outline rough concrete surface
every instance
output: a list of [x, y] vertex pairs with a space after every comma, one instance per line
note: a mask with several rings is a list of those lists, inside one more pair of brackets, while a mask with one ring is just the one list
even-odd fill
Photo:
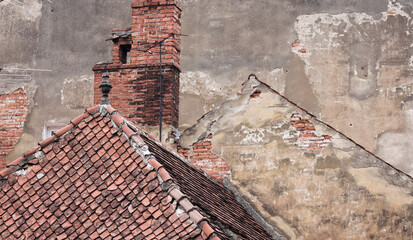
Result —
[[[410, 239], [413, 235], [413, 190], [413, 179], [406, 174], [399, 172], [371, 154], [335, 130], [314, 118], [264, 85], [253, 79], [246, 83], [238, 97], [227, 101], [200, 119], [198, 123], [185, 131], [181, 137], [181, 146], [186, 147], [205, 134], [212, 134], [212, 151], [224, 159], [230, 167], [232, 174], [231, 182], [273, 228], [281, 231], [291, 239]], [[322, 147], [316, 150], [310, 150], [312, 143], [318, 141], [318, 136], [323, 136], [328, 139]], [[315, 133], [306, 142], [302, 139], [310, 132]], [[312, 124], [306, 125], [310, 130], [299, 130], [307, 121]]]
[[37, 141], [41, 140], [44, 124], [66, 124], [74, 117], [83, 112], [84, 108], [91, 106], [93, 95], [93, 83], [87, 79], [93, 79], [92, 66], [99, 61], [109, 59], [111, 55], [111, 43], [104, 40], [110, 36], [112, 28], [130, 24], [130, 1], [113, 0], [109, 1], [94, 0], [90, 1], [77, 0], [69, 1], [15, 0], [0, 2], [0, 42], [0, 65], [3, 69], [0, 73], [0, 92], [7, 92], [23, 85], [29, 97], [29, 112], [22, 136], [14, 150], [8, 157], [8, 162], [12, 161], [25, 150], [35, 145]]

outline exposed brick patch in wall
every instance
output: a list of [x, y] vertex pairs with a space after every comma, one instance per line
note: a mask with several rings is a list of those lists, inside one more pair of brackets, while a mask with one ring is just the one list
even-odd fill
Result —
[[22, 88], [19, 88], [14, 91], [8, 94], [0, 95], [0, 169], [3, 169], [6, 165], [6, 158], [8, 154], [12, 151], [19, 140], [22, 133], [28, 110], [28, 104], [29, 102], [26, 94]]
[[309, 120], [305, 119], [298, 113], [294, 113], [291, 117], [290, 122], [291, 126], [295, 129], [294, 133], [284, 137], [289, 143], [296, 144], [301, 148], [312, 150], [321, 150], [327, 146], [331, 143], [332, 137], [328, 135], [317, 135], [316, 130], [313, 124]]
[[209, 136], [192, 144], [189, 149], [185, 149], [179, 146], [177, 148], [179, 153], [196, 167], [206, 172], [209, 176], [218, 181], [222, 182], [224, 178], [230, 178], [231, 172], [226, 162], [222, 159], [212, 153], [212, 142], [211, 144], [212, 135]]

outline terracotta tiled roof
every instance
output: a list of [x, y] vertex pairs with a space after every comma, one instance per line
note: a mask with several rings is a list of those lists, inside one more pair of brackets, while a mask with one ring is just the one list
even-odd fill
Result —
[[0, 239], [214, 239], [259, 239], [273, 239], [246, 211], [227, 189], [194, 168], [177, 154], [122, 118], [111, 106], [95, 106], [73, 120], [69, 124], [10, 164], [6, 169], [0, 172]]

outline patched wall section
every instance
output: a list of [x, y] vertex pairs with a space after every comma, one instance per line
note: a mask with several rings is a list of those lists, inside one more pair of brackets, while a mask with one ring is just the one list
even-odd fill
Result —
[[[298, 39], [292, 46], [292, 50], [305, 64], [305, 74], [309, 80], [313, 91], [321, 106], [319, 113], [313, 112], [321, 119], [344, 133], [369, 150], [373, 151], [390, 163], [412, 175], [413, 156], [409, 150], [413, 148], [413, 141], [405, 141], [402, 136], [407, 135], [409, 128], [413, 123], [407, 112], [402, 107], [403, 103], [413, 95], [413, 70], [410, 61], [413, 50], [412, 29], [413, 24], [410, 10], [402, 5], [397, 1], [389, 1], [387, 10], [377, 15], [370, 15], [365, 13], [317, 14], [299, 16], [295, 25]], [[312, 106], [307, 102], [300, 102], [308, 110]]]
[[204, 138], [194, 143], [187, 148], [183, 148], [178, 145], [177, 148], [179, 153], [186, 159], [193, 164], [196, 168], [200, 169], [206, 173], [211, 177], [219, 182], [223, 182], [224, 179], [231, 180], [231, 172], [228, 165], [225, 160], [216, 155], [212, 151], [212, 142], [211, 144], [212, 135], [207, 136], [200, 136]]
[[258, 81], [250, 80], [244, 86], [238, 97], [227, 101], [200, 119], [198, 123], [184, 132], [181, 138], [181, 146], [191, 146], [199, 137], [211, 135], [212, 151], [215, 155], [224, 159], [231, 171], [231, 182], [248, 201], [272, 227], [283, 232], [291, 239], [405, 239], [412, 237], [413, 191], [413, 178], [398, 171], [362, 148], [354, 142], [330, 127], [321, 122]]
[[27, 96], [25, 92], [21, 87], [7, 94], [0, 95], [0, 169], [3, 169], [6, 165], [6, 159], [8, 154], [12, 151], [19, 140], [22, 133], [28, 110], [28, 106], [29, 102]]

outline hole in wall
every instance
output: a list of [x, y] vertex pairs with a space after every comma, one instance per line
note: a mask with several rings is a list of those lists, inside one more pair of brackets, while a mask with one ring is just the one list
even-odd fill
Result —
[[120, 45], [120, 60], [122, 64], [130, 64], [131, 61], [130, 56], [131, 46], [130, 44], [126, 44], [124, 45]]

